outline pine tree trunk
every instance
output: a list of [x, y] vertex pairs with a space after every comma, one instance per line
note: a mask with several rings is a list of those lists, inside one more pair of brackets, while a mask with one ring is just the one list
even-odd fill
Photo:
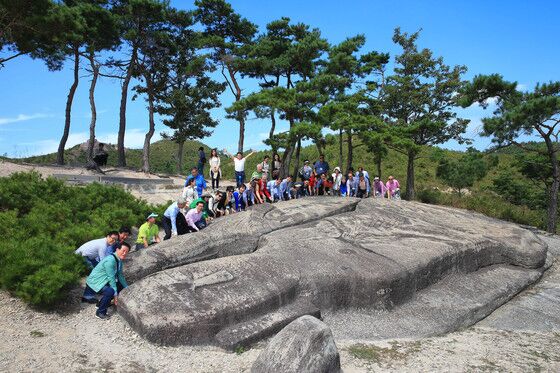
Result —
[[176, 166], [177, 164], [177, 171], [180, 175], [182, 173], [183, 165], [183, 154], [185, 141], [179, 141], [178, 144], [177, 161]]
[[381, 169], [382, 164], [382, 160], [381, 156], [377, 156], [379, 157], [376, 157], [376, 161], [377, 175], [380, 179], [382, 178]]
[[549, 200], [547, 212], [547, 232], [552, 233], [556, 232], [557, 215], [558, 203], [558, 195], [560, 184], [560, 175], [559, 164], [557, 156], [557, 151], [553, 143], [550, 138], [545, 137], [545, 142], [547, 146], [550, 161], [552, 169], [552, 174], [553, 180], [549, 192]]
[[150, 172], [149, 156], [150, 152], [150, 145], [151, 139], [155, 131], [154, 110], [154, 98], [150, 75], [146, 73], [145, 77], [146, 81], [146, 85], [148, 97], [149, 124], [149, 131], [146, 133], [143, 148], [143, 162], [142, 171], [146, 173]]
[[239, 134], [238, 149], [239, 152], [243, 152], [244, 144], [245, 121], [245, 120], [242, 113], [239, 113], [238, 115], [238, 119], [240, 126]]
[[339, 156], [338, 165], [342, 170], [343, 164], [343, 131], [341, 127], [339, 130]]
[[[269, 135], [269, 138], [271, 141], [274, 135], [276, 123], [275, 116], [275, 110], [273, 109], [272, 108], [270, 116], [271, 118], [271, 127]], [[271, 145], [273, 154], [277, 153], [277, 148], [273, 145]]]
[[99, 73], [99, 66], [95, 62], [95, 57], [93, 51], [89, 55], [89, 60], [92, 71], [92, 78], [89, 91], [89, 99], [91, 111], [91, 118], [89, 130], [89, 138], [87, 154], [87, 167], [97, 169], [97, 166], [94, 161], [93, 157], [94, 151], [95, 137], [96, 115], [96, 110], [95, 99], [94, 95], [97, 81]]
[[348, 151], [347, 156], [346, 173], [352, 166], [353, 160], [353, 156], [352, 131], [353, 130], [349, 129], [348, 128], [347, 133]]
[[68, 139], [71, 121], [71, 112], [72, 104], [75, 92], [77, 88], [79, 81], [79, 46], [75, 44], [73, 48], [74, 56], [74, 79], [72, 84], [67, 98], [65, 116], [65, 124], [64, 128], [63, 135], [60, 141], [57, 154], [57, 165], [64, 165], [64, 152], [66, 143]]
[[126, 73], [121, 90], [121, 97], [119, 117], [119, 126], [117, 146], [117, 150], [118, 156], [117, 165], [120, 167], [126, 167], [126, 157], [124, 143], [125, 134], [126, 126], [126, 113], [128, 90], [129, 84], [131, 80], [134, 68], [136, 63], [137, 53], [137, 48], [138, 47], [134, 46], [132, 51], [130, 63], [127, 69]]
[[[239, 137], [238, 146], [238, 151], [243, 153], [244, 142], [245, 124], [245, 120], [243, 112], [237, 112], [237, 119], [240, 125]], [[230, 77], [232, 83], [235, 89], [234, 93], [235, 101], [241, 101], [242, 92], [237, 81], [235, 74], [236, 73], [231, 66], [227, 65], [227, 70]]]
[[284, 154], [285, 155], [285, 159], [283, 161], [283, 167], [282, 178], [285, 178], [289, 173], [291, 162], [296, 146], [297, 141], [293, 140], [295, 141], [289, 145]]
[[414, 164], [416, 153], [413, 151], [409, 151], [408, 154], [407, 176], [407, 180], [406, 191], [404, 198], [407, 200], [413, 200], [415, 195], [414, 184], [415, 177], [414, 172]]
[[298, 139], [296, 151], [295, 163], [293, 175], [294, 179], [296, 178], [298, 173], [300, 162], [301, 141], [301, 139]]

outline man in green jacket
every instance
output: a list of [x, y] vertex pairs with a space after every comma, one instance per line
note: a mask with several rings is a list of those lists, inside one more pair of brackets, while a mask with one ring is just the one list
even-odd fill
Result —
[[114, 305], [117, 305], [119, 291], [127, 287], [127, 283], [122, 272], [123, 264], [122, 260], [124, 260], [130, 250], [130, 245], [124, 241], [121, 246], [112, 254], [104, 258], [92, 271], [86, 281], [86, 286], [82, 300], [87, 299], [94, 301], [97, 294], [103, 295], [98, 304], [98, 308], [96, 312], [96, 317], [104, 320], [110, 318], [107, 314], [107, 310], [111, 303], [111, 300], [114, 300]]

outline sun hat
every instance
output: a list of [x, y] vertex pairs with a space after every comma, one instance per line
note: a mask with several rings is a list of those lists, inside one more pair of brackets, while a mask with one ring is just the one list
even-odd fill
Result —
[[145, 219], [147, 220], [153, 217], [154, 218], [158, 217], [158, 214], [153, 213], [149, 213], [151, 214]]

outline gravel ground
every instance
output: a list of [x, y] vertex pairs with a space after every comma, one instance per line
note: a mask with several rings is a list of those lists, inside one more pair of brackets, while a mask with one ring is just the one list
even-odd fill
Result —
[[[263, 347], [264, 343], [239, 354], [225, 351], [215, 347], [160, 347], [144, 341], [117, 315], [106, 321], [94, 318], [94, 305], [71, 304], [66, 313], [45, 313], [31, 310], [22, 301], [0, 291], [0, 328], [2, 337], [0, 341], [0, 372], [165, 372], [247, 372]], [[417, 340], [400, 340], [371, 342], [352, 340], [337, 341], [341, 356], [342, 367], [345, 372], [393, 371], [397, 372], [410, 371], [505, 371], [512, 372], [545, 371], [560, 372], [560, 335], [556, 333], [509, 332], [475, 327], [444, 336]]]

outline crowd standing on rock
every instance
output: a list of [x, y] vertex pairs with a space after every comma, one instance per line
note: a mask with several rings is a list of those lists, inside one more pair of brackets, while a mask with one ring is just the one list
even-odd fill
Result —
[[[221, 166], [217, 150], [213, 148], [210, 154], [209, 171], [212, 187], [208, 188], [203, 174], [206, 156], [200, 147], [198, 164], [186, 178], [184, 188], [180, 196], [166, 209], [161, 218], [161, 224], [164, 231], [163, 240], [168, 240], [174, 236], [197, 232], [207, 227], [213, 219], [242, 211], [255, 204], [272, 203], [314, 196], [400, 199], [400, 184], [392, 175], [385, 184], [376, 176], [371, 183], [368, 172], [361, 166], [356, 172], [351, 167], [344, 175], [338, 166], [331, 172], [330, 166], [323, 154], [312, 164], [307, 159], [296, 175], [283, 175], [281, 158], [276, 154], [271, 158], [266, 154], [251, 175], [249, 182], [245, 184], [245, 161], [253, 152], [244, 157], [240, 151], [234, 156], [224, 151], [234, 162], [236, 182], [236, 187], [230, 186], [220, 191]], [[87, 242], [76, 250], [76, 254], [82, 255], [91, 272], [86, 282], [86, 288], [82, 298], [83, 302], [99, 304], [95, 315], [102, 319], [107, 318], [107, 308], [116, 303], [119, 291], [127, 286], [122, 269], [122, 261], [128, 253], [130, 246], [126, 241], [132, 231], [127, 227], [121, 227], [120, 231], [109, 231], [105, 237]], [[139, 229], [135, 244], [136, 251], [145, 249], [160, 242], [160, 230], [156, 222], [157, 214], [151, 212]], [[101, 295], [101, 300], [97, 301], [97, 295]]]

